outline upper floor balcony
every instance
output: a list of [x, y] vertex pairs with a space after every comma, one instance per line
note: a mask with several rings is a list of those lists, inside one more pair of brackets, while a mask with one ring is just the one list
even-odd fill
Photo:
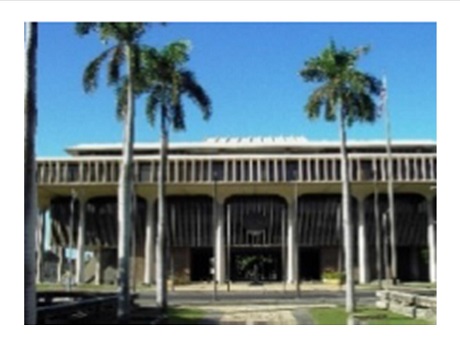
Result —
[[[340, 154], [265, 154], [253, 155], [238, 154], [194, 155], [171, 155], [168, 160], [166, 179], [167, 183], [176, 184], [208, 184], [217, 181], [224, 183], [281, 183], [288, 182], [311, 183], [337, 183], [341, 181], [341, 165]], [[120, 156], [83, 156], [75, 157], [37, 160], [37, 180], [39, 185], [68, 185], [117, 184], [119, 177]], [[393, 153], [392, 158], [393, 181], [398, 182], [436, 182], [436, 153]], [[383, 153], [349, 153], [349, 169], [351, 182], [386, 182], [389, 175], [387, 169], [387, 155]], [[135, 184], [155, 184], [158, 178], [159, 156], [135, 156], [133, 169]]]

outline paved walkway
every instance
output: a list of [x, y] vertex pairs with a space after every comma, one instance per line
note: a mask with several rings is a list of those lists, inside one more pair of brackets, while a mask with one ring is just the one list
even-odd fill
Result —
[[266, 306], [262, 305], [248, 305], [244, 306], [224, 306], [198, 307], [205, 311], [205, 318], [199, 323], [203, 325], [303, 325], [314, 324], [308, 312], [308, 308], [300, 307], [297, 305], [270, 305]]

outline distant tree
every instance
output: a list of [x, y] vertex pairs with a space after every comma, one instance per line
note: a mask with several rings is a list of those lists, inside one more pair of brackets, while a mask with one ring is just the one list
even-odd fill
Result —
[[[103, 61], [108, 60], [108, 68], [107, 81], [109, 86], [116, 86], [118, 91], [121, 81], [125, 82], [124, 94], [118, 93], [118, 103], [123, 104], [123, 111], [117, 111], [118, 118], [124, 121], [124, 134], [118, 194], [118, 278], [119, 293], [118, 316], [122, 321], [129, 316], [130, 299], [129, 292], [129, 259], [130, 248], [129, 243], [132, 230], [131, 214], [132, 210], [132, 169], [134, 134], [134, 97], [135, 77], [137, 72], [140, 53], [140, 39], [147, 29], [148, 23], [124, 23], [76, 23], [76, 31], [78, 35], [84, 36], [92, 32], [98, 33], [101, 40], [105, 43], [112, 41], [116, 44], [103, 52], [97, 57], [91, 61], [84, 71], [83, 80], [83, 85], [85, 92], [93, 92], [97, 87], [98, 75]], [[120, 69], [123, 63], [126, 67], [126, 78], [121, 77]]]
[[341, 147], [341, 162], [343, 227], [345, 246], [346, 298], [346, 309], [349, 314], [353, 313], [354, 307], [353, 252], [353, 237], [351, 223], [348, 159], [346, 145], [346, 125], [351, 126], [355, 121], [366, 122], [374, 122], [378, 116], [377, 108], [372, 97], [380, 94], [381, 84], [375, 77], [358, 70], [356, 66], [358, 59], [369, 51], [369, 47], [359, 47], [353, 50], [337, 49], [333, 41], [316, 57], [311, 58], [305, 62], [300, 74], [305, 82], [321, 83], [309, 97], [305, 107], [305, 111], [310, 119], [317, 119], [323, 113], [326, 121], [334, 121], [338, 118]]
[[182, 101], [184, 96], [190, 98], [201, 110], [204, 119], [208, 120], [211, 115], [211, 100], [205, 91], [200, 85], [191, 71], [184, 67], [189, 58], [187, 41], [180, 41], [169, 44], [161, 50], [151, 49], [145, 50], [141, 60], [143, 68], [142, 74], [145, 78], [143, 88], [147, 95], [146, 112], [149, 123], [153, 126], [156, 119], [160, 116], [160, 128], [161, 138], [158, 186], [158, 222], [156, 246], [156, 271], [157, 303], [164, 312], [167, 306], [166, 271], [165, 265], [166, 259], [165, 253], [166, 249], [166, 217], [165, 184], [167, 160], [168, 135], [170, 125], [175, 130], [185, 130], [185, 113]]
[[37, 224], [37, 194], [35, 178], [36, 174], [35, 151], [35, 136], [37, 123], [36, 88], [36, 69], [38, 37], [38, 24], [28, 22], [26, 26], [25, 59], [25, 101], [24, 105], [25, 119], [25, 149], [24, 188], [24, 217], [25, 222], [24, 233], [24, 324], [36, 324], [36, 301], [35, 278], [35, 231]]

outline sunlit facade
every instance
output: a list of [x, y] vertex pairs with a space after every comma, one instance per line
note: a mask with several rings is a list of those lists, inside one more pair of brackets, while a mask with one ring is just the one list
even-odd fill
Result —
[[[256, 271], [259, 280], [295, 282], [320, 280], [325, 270], [342, 270], [343, 260], [341, 217], [341, 189], [340, 148], [338, 142], [310, 141], [302, 137], [216, 138], [194, 143], [170, 143], [167, 176], [167, 213], [168, 271], [178, 282], [212, 280], [214, 257], [216, 278], [220, 283], [253, 279]], [[88, 280], [84, 275], [83, 251], [95, 252], [94, 279], [96, 283], [107, 282], [107, 269], [116, 270], [117, 224], [117, 189], [121, 151], [121, 144], [106, 145], [88, 144], [67, 148], [68, 158], [38, 158], [37, 172], [40, 210], [49, 210], [51, 219], [51, 240], [54, 248], [77, 247], [77, 281]], [[395, 140], [392, 146], [398, 279], [436, 282], [436, 141], [399, 141]], [[376, 244], [376, 225], [378, 221], [384, 235], [386, 228], [382, 221], [387, 210], [387, 157], [384, 141], [349, 141], [348, 146], [351, 182], [356, 278], [361, 284], [376, 279], [378, 250]], [[154, 283], [155, 238], [157, 218], [157, 182], [159, 158], [159, 144], [136, 144], [134, 149], [135, 211], [132, 247], [135, 258], [132, 271], [134, 278], [147, 284]], [[382, 247], [386, 237], [381, 236]]]

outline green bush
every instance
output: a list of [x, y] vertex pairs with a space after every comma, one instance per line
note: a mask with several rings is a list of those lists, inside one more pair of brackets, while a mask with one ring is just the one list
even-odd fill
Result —
[[322, 274], [322, 279], [325, 280], [336, 280], [343, 281], [345, 278], [345, 274], [342, 272], [340, 272], [331, 268], [326, 268]]

